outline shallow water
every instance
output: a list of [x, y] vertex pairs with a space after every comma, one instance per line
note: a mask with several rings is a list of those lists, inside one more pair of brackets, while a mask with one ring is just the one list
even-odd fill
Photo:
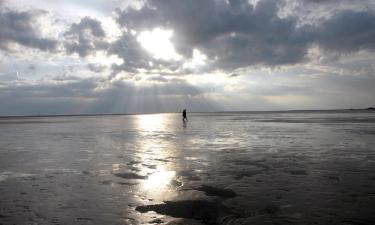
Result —
[[183, 124], [180, 114], [159, 114], [116, 116], [0, 118], [0, 224], [203, 224], [375, 224], [375, 113], [366, 111], [321, 111], [317, 112], [240, 113], [215, 113], [189, 114], [189, 121]]

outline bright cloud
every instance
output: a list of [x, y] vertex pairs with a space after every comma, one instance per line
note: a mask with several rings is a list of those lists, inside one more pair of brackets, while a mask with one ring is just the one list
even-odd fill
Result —
[[193, 51], [193, 55], [192, 59], [183, 64], [184, 69], [185, 68], [194, 69], [205, 65], [207, 60], [207, 56], [201, 53], [198, 49], [194, 49]]
[[174, 47], [170, 39], [173, 35], [173, 31], [171, 30], [165, 30], [158, 28], [156, 28], [150, 31], [144, 31], [140, 33], [137, 37], [137, 40], [141, 45], [145, 49], [152, 54], [155, 59], [172, 60], [180, 60], [181, 56], [176, 52]]

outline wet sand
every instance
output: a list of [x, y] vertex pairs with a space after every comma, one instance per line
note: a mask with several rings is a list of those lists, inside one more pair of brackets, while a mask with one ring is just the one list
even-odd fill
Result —
[[233, 113], [189, 114], [189, 121], [184, 126], [179, 114], [164, 114], [121, 116], [8, 118], [0, 119], [0, 224], [308, 224], [375, 224], [375, 112], [324, 112], [278, 113], [257, 114], [251, 113]]

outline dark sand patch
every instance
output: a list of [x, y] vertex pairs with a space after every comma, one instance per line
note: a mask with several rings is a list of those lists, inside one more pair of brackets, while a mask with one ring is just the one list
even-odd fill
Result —
[[155, 165], [142, 164], [142, 166], [144, 166], [150, 169], [155, 169], [158, 167]]
[[196, 220], [190, 219], [178, 219], [171, 221], [166, 224], [168, 225], [204, 225], [204, 224]]
[[206, 185], [202, 185], [201, 187], [195, 189], [203, 192], [208, 196], [216, 196], [224, 198], [232, 198], [237, 196], [237, 195], [233, 190], [229, 189], [224, 189], [210, 186]]
[[264, 163], [263, 164], [264, 160], [259, 160], [255, 161], [239, 159], [227, 159], [229, 160], [224, 160], [225, 163], [229, 163], [237, 165], [248, 166], [253, 166], [258, 167], [264, 170], [268, 170], [272, 169], [270, 165], [269, 167], [268, 165]]
[[256, 175], [260, 174], [264, 171], [258, 170], [242, 170], [238, 171], [230, 171], [226, 173], [229, 174], [235, 177], [234, 178], [234, 179], [239, 180], [243, 179], [245, 177], [252, 177]]
[[0, 214], [0, 218], [7, 218], [11, 216], [9, 216]]
[[92, 175], [92, 173], [88, 171], [82, 171], [82, 173], [81, 171], [82, 175]]
[[76, 218], [77, 221], [82, 221], [93, 222], [93, 219], [91, 218], [81, 217]]
[[172, 162], [170, 160], [166, 159], [155, 159], [153, 160], [164, 162]]
[[106, 181], [101, 181], [101, 184], [106, 185], [111, 185], [113, 182], [109, 180], [104, 180]]
[[181, 171], [177, 174], [180, 176], [184, 177], [189, 180], [192, 181], [197, 181], [202, 179], [193, 172], [194, 171], [188, 170], [183, 170], [185, 171]]
[[272, 167], [266, 164], [264, 160], [259, 160], [253, 161], [255, 160], [234, 159], [227, 159], [222, 162], [226, 164], [229, 163], [235, 166], [236, 167], [222, 172], [225, 174], [228, 174], [233, 176], [235, 180], [240, 180], [246, 177], [252, 177], [256, 175], [268, 172], [273, 169], [272, 168]]
[[280, 207], [278, 205], [274, 204], [267, 204], [260, 212], [263, 214], [273, 214], [277, 213], [280, 209]]
[[136, 172], [140, 172], [141, 170], [141, 169], [135, 166], [131, 166], [128, 168], [132, 171]]
[[239, 215], [231, 209], [221, 204], [220, 202], [204, 200], [187, 200], [183, 201], [176, 201], [178, 202], [167, 201], [163, 204], [137, 206], [136, 210], [142, 213], [153, 211], [157, 213], [174, 217], [179, 218], [193, 219], [201, 221], [207, 224], [219, 224], [219, 221], [226, 217], [230, 216], [234, 216], [238, 217]]
[[177, 180], [172, 180], [170, 183], [170, 185], [174, 187], [178, 187], [182, 186], [182, 182], [181, 182]]
[[126, 179], [147, 179], [147, 176], [140, 175], [133, 173], [118, 173], [113, 175], [115, 175], [115, 176]]
[[308, 171], [307, 171], [303, 169], [288, 169], [285, 171], [293, 175], [307, 175], [309, 174]]
[[156, 224], [160, 224], [164, 223], [164, 221], [158, 218], [152, 220], [148, 223]]
[[137, 185], [137, 183], [133, 183], [123, 182], [119, 182], [116, 184], [123, 185], [132, 186]]
[[141, 164], [141, 162], [139, 161], [131, 161], [126, 164], [130, 166], [137, 164]]

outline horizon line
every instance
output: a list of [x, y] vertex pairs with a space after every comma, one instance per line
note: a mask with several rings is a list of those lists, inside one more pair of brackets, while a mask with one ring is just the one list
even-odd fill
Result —
[[[11, 118], [34, 117], [67, 117], [98, 116], [115, 116], [138, 115], [161, 114], [176, 114], [182, 112], [173, 112], [145, 112], [123, 113], [92, 113], [70, 114], [49, 114], [27, 115], [0, 115], [0, 119]], [[317, 111], [358, 111], [371, 110], [375, 110], [375, 107], [369, 107], [367, 108], [349, 108], [327, 109], [300, 109], [278, 110], [255, 110], [221, 111], [188, 111], [188, 113], [266, 113], [287, 112], [301, 112], [312, 111], [310, 112]]]

